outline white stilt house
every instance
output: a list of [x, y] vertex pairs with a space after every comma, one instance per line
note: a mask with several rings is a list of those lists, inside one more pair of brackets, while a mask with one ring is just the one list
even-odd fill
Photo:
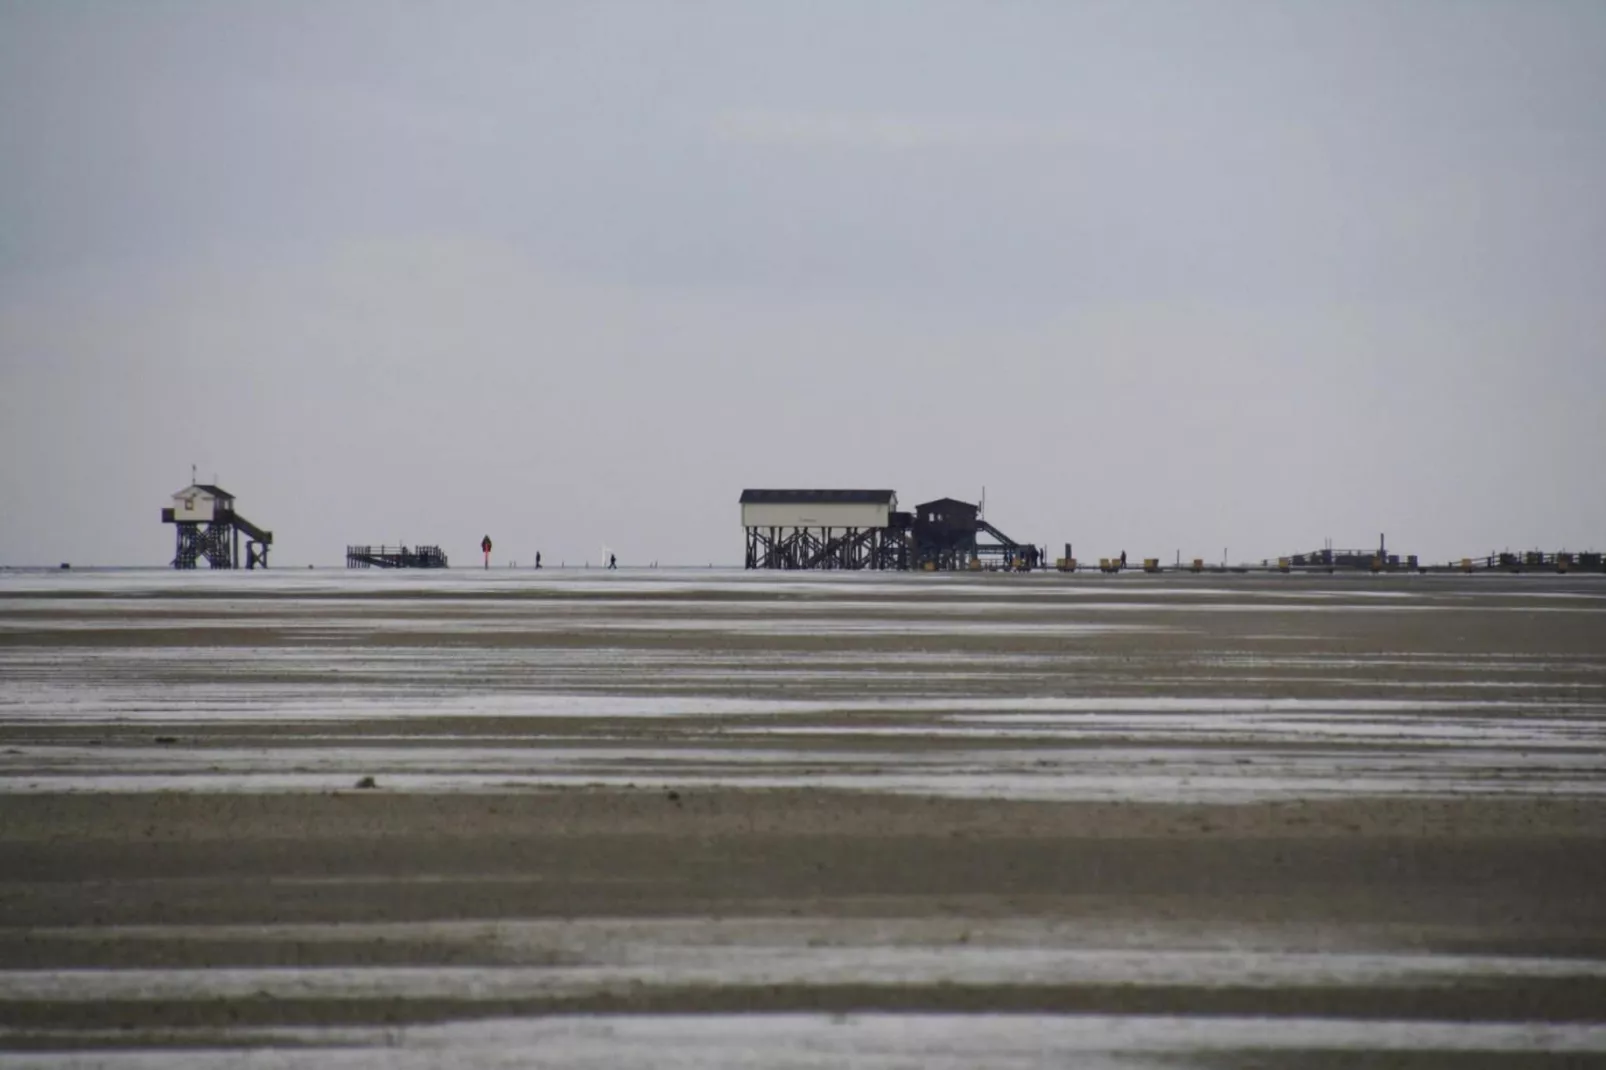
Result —
[[162, 510], [162, 521], [176, 526], [176, 546], [173, 567], [179, 569], [194, 569], [203, 557], [211, 568], [241, 568], [240, 537], [242, 531], [248, 539], [243, 564], [246, 569], [267, 566], [268, 551], [273, 541], [272, 533], [256, 526], [235, 511], [235, 496], [215, 484], [194, 483], [172, 495], [171, 505]]

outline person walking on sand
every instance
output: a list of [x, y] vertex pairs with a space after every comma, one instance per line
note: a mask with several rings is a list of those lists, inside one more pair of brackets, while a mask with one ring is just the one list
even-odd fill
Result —
[[1127, 564], [1127, 554], [1124, 548], [1120, 555], [1120, 564], [1123, 570]]
[[610, 553], [609, 558], [608, 568], [612, 570], [616, 570], [617, 566], [616, 554]]

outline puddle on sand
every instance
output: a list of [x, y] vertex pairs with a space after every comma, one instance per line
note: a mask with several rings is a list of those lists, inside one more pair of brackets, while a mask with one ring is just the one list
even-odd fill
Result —
[[[238, 1066], [282, 1070], [453, 1067], [482, 1070], [538, 1065], [583, 1070], [742, 1070], [762, 1068], [797, 1070], [958, 1070], [984, 1066], [996, 1070], [1056, 1070], [1069, 1066], [1094, 1070], [1150, 1070], [1221, 1066], [1222, 1056], [1268, 1054], [1282, 1067], [1327, 1066], [1336, 1052], [1363, 1057], [1428, 1053], [1450, 1058], [1481, 1053], [1596, 1055], [1606, 1052], [1606, 1026], [1591, 1024], [1490, 1023], [1282, 1018], [1009, 1014], [801, 1014], [584, 1015], [371, 1028], [164, 1031], [170, 1043], [197, 1036], [205, 1049], [0, 1052], [0, 1068], [105, 1068], [109, 1070], [184, 1070]], [[111, 1044], [133, 1039], [125, 1032], [103, 1038]], [[257, 1050], [227, 1050], [235, 1044], [254, 1043]]]
[[1606, 978], [1606, 960], [1368, 952], [1357, 953], [1077, 948], [855, 946], [811, 947], [720, 944], [716, 946], [662, 945], [615, 946], [592, 959], [557, 966], [277, 967], [244, 968], [0, 970], [0, 998], [10, 1002], [192, 1001], [218, 998], [477, 1000], [489, 1001], [587, 994], [624, 988], [693, 987], [1004, 985], [1061, 986], [1098, 985], [1262, 988], [1384, 986], [1427, 987], [1460, 983], [1541, 979]]

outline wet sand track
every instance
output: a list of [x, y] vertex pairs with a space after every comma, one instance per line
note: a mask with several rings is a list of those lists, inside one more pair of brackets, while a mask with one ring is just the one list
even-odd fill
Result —
[[496, 1065], [539, 1049], [545, 1066], [1341, 1065], [1606, 1065], [1606, 583], [1597, 578], [884, 576], [573, 572], [205, 575], [130, 572], [0, 575], [0, 1065], [226, 1064], [236, 1056], [306, 1065]]

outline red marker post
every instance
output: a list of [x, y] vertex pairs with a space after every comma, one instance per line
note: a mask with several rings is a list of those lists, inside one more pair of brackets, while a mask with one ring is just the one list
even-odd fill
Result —
[[481, 547], [484, 554], [484, 566], [488, 571], [489, 565], [489, 560], [492, 548], [492, 541], [488, 534], [482, 540]]

